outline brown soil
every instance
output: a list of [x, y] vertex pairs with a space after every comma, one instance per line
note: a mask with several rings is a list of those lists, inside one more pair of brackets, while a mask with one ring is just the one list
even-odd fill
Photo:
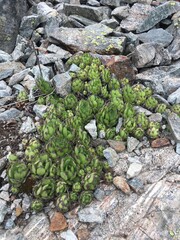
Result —
[[19, 135], [19, 123], [17, 121], [13, 120], [7, 122], [1, 121], [0, 122], [0, 158], [4, 157], [3, 156], [3, 153], [7, 146], [10, 146], [13, 152], [17, 150], [18, 150], [18, 145], [21, 141], [21, 139]]

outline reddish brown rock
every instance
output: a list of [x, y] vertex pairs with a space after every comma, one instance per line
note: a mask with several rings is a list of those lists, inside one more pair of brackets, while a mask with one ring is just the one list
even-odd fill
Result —
[[120, 55], [118, 56], [111, 56], [111, 58], [108, 58], [110, 59], [106, 61], [105, 65], [109, 68], [111, 72], [115, 74], [118, 79], [120, 80], [124, 78], [129, 78], [127, 79], [131, 80], [135, 79], [135, 71], [134, 69], [131, 60], [126, 56]]
[[111, 147], [118, 153], [119, 153], [125, 150], [126, 148], [124, 142], [112, 140], [108, 140], [108, 143], [110, 146]]
[[59, 212], [55, 212], [52, 218], [51, 217], [50, 228], [49, 226], [50, 231], [54, 232], [59, 231], [66, 229], [68, 225], [67, 224], [66, 218], [65, 218], [63, 214]]
[[15, 211], [16, 217], [18, 217], [22, 214], [23, 210], [19, 205], [18, 208], [17, 206]]
[[165, 138], [158, 138], [154, 140], [151, 142], [151, 147], [154, 148], [158, 148], [168, 146], [170, 145], [170, 143], [169, 139]]
[[113, 184], [119, 189], [126, 194], [130, 194], [130, 188], [128, 184], [127, 183], [125, 178], [120, 176], [116, 176], [113, 180]]
[[90, 233], [87, 228], [81, 228], [83, 229], [79, 229], [77, 232], [78, 240], [85, 240], [89, 239]]

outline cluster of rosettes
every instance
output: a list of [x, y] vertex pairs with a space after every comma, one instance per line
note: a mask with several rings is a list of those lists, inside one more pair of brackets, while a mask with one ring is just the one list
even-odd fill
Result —
[[[154, 112], [165, 113], [168, 108], [165, 104], [158, 104], [158, 101], [153, 97], [151, 89], [140, 84], [130, 85], [128, 79], [119, 80], [113, 77], [108, 69], [103, 66], [98, 58], [93, 58], [90, 54], [86, 53], [68, 60], [68, 64], [75, 64], [81, 69], [76, 73], [71, 71], [72, 81], [72, 93], [68, 94], [65, 98], [61, 98], [53, 93], [45, 97], [39, 97], [38, 104], [45, 104], [49, 106], [48, 111], [44, 116], [42, 123], [38, 129], [39, 138], [31, 139], [26, 147], [24, 159], [20, 160], [14, 155], [9, 156], [10, 163], [8, 174], [9, 180], [12, 186], [12, 192], [15, 194], [21, 191], [21, 185], [29, 178], [33, 179], [35, 183], [32, 190], [34, 198], [32, 205], [32, 209], [36, 211], [41, 211], [45, 202], [55, 199], [57, 208], [62, 212], [66, 212], [77, 203], [84, 206], [90, 203], [93, 198], [93, 192], [101, 180], [111, 184], [112, 180], [112, 172], [103, 156], [104, 147], [100, 145], [93, 149], [91, 143], [91, 137], [85, 129], [90, 120], [95, 119], [97, 124], [98, 134], [102, 131], [104, 131], [106, 139], [126, 140], [128, 136], [133, 136], [139, 139], [146, 135], [152, 138], [157, 138], [160, 133], [160, 123], [156, 122], [150, 122], [147, 116], [143, 113], [136, 113], [134, 106], [141, 106]], [[53, 89], [48, 89], [47, 83], [43, 87], [43, 79], [38, 83], [41, 89], [46, 89], [46, 92], [53, 92]], [[118, 133], [116, 127], [120, 117], [123, 118], [123, 124]], [[173, 111], [180, 115], [180, 106], [177, 104], [172, 107]]]

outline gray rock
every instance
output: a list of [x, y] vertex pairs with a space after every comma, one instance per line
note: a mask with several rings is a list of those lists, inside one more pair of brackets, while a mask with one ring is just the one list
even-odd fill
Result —
[[94, 197], [99, 201], [102, 201], [106, 195], [105, 196], [105, 191], [101, 190], [103, 189], [97, 188], [94, 193]]
[[1, 50], [0, 51], [0, 63], [10, 61], [12, 60], [12, 57], [7, 53]]
[[134, 31], [140, 28], [138, 27], [141, 25], [148, 15], [153, 9], [153, 7], [152, 6], [138, 3], [135, 3], [130, 10], [129, 13], [128, 17], [122, 20], [120, 25], [121, 27], [122, 28], [128, 31]]
[[60, 235], [63, 239], [68, 240], [78, 240], [76, 236], [71, 230], [67, 230], [67, 231], [61, 233]]
[[136, 148], [140, 142], [138, 142], [140, 141], [133, 137], [128, 137], [127, 142], [127, 151], [130, 152], [131, 152], [136, 149]]
[[121, 37], [107, 36], [114, 31], [110, 28], [102, 24], [96, 24], [85, 27], [84, 29], [72, 28], [65, 28], [63, 27], [55, 29], [50, 33], [50, 41], [54, 41], [54, 40], [60, 45], [62, 44], [67, 46], [67, 47], [73, 51], [94, 52], [101, 54], [115, 54], [122, 53], [124, 49], [125, 45], [125, 37]]
[[59, 61], [55, 61], [55, 66], [57, 70], [57, 73], [62, 73], [66, 72], [66, 70], [64, 64], [62, 60], [57, 60]]
[[107, 7], [94, 7], [82, 5], [70, 4], [65, 4], [64, 9], [65, 13], [67, 16], [76, 14], [80, 16], [88, 18], [94, 21], [99, 22], [110, 17], [110, 14], [111, 10]]
[[10, 218], [5, 222], [5, 227], [3, 228], [7, 229], [5, 230], [12, 229], [15, 225], [14, 221]]
[[176, 91], [169, 95], [168, 99], [167, 99], [169, 103], [173, 104], [177, 104], [180, 103], [180, 89], [179, 87]]
[[31, 198], [26, 194], [24, 194], [23, 197], [22, 204], [22, 208], [25, 213], [30, 207], [31, 203]]
[[136, 176], [138, 176], [142, 169], [142, 164], [138, 163], [134, 163], [130, 164], [130, 165], [127, 172], [127, 177], [128, 179], [132, 178]]
[[160, 113], [153, 113], [153, 114], [149, 116], [149, 121], [154, 122], [159, 122], [159, 124], [162, 120], [162, 114]]
[[168, 116], [168, 119], [167, 119], [173, 135], [177, 143], [180, 143], [180, 126], [179, 128], [180, 124], [180, 117], [178, 117], [178, 115], [174, 113], [170, 113]]
[[52, 53], [56, 53], [60, 59], [67, 59], [71, 57], [72, 55], [71, 53], [53, 44], [52, 44], [48, 46], [47, 50]]
[[29, 115], [26, 120], [26, 121], [23, 122], [20, 129], [20, 134], [25, 133], [31, 133], [36, 131], [36, 128], [34, 123], [32, 119], [31, 117], [30, 119]]
[[99, 7], [100, 5], [100, 3], [96, 0], [88, 0], [87, 2], [87, 6], [88, 5], [96, 7]]
[[69, 72], [75, 72], [75, 73], [79, 72], [80, 68], [75, 64], [72, 64], [69, 69]]
[[43, 18], [42, 16], [34, 15], [31, 15], [23, 17], [20, 27], [20, 34], [21, 36], [29, 39], [31, 36], [33, 32], [33, 30], [35, 30], [39, 24], [43, 22]]
[[0, 159], [0, 171], [3, 170], [7, 163], [7, 158], [5, 157], [1, 158]]
[[180, 10], [180, 3], [175, 1], [171, 2], [167, 1], [169, 2], [164, 3], [157, 7], [153, 9], [148, 14], [141, 24], [139, 26], [136, 32], [139, 33], [144, 32], [152, 28], [153, 27], [162, 20], [167, 18], [167, 17]]
[[143, 183], [140, 179], [136, 178], [132, 178], [134, 179], [130, 179], [128, 182], [129, 186], [131, 187], [133, 191], [139, 194], [140, 194], [144, 191], [144, 187]]
[[10, 197], [8, 192], [6, 191], [1, 191], [0, 194], [0, 198], [7, 202], [10, 200]]
[[3, 62], [5, 63], [0, 63], [0, 80], [5, 79], [8, 77], [12, 76], [14, 72], [15, 73], [16, 73], [24, 69], [24, 67], [22, 63], [18, 62]]
[[53, 17], [57, 16], [58, 13], [57, 10], [54, 9], [49, 6], [44, 2], [39, 2], [41, 3], [37, 4], [36, 9], [37, 7], [37, 15], [45, 16], [46, 18]]
[[172, 65], [166, 67], [166, 66], [152, 68], [148, 70], [143, 71], [143, 72], [136, 75], [136, 79], [141, 81], [147, 85], [151, 86], [155, 92], [161, 95], [167, 96], [171, 94], [173, 92], [177, 90], [180, 86], [180, 61], [176, 61], [178, 62], [171, 64]]
[[23, 69], [25, 70], [18, 72], [20, 73], [17, 73], [12, 76], [11, 77], [9, 80], [9, 85], [12, 86], [20, 82], [24, 79], [27, 74], [28, 76], [28, 74], [30, 70], [28, 69]]
[[154, 42], [155, 43], [162, 44], [164, 48], [165, 47], [166, 47], [172, 42], [173, 38], [172, 34], [169, 33], [165, 30], [161, 28], [157, 28], [159, 29], [152, 29], [150, 30], [146, 33], [139, 34], [138, 37], [143, 43], [147, 43], [151, 42], [150, 43]]
[[94, 223], [103, 223], [105, 219], [106, 215], [103, 211], [97, 208], [89, 207], [87, 207], [83, 209], [78, 212], [79, 221], [83, 222]]
[[106, 159], [108, 162], [110, 167], [115, 167], [116, 164], [119, 158], [118, 154], [116, 152], [113, 148], [109, 147], [107, 148], [104, 150], [103, 149], [103, 154]]
[[121, 128], [123, 124], [123, 118], [119, 118], [118, 121], [116, 128], [116, 133], [119, 133]]
[[103, 6], [104, 5], [111, 7], [119, 7], [120, 5], [120, 1], [118, 0], [100, 0], [100, 2]]
[[77, 15], [71, 15], [69, 18], [70, 21], [74, 21], [73, 20], [78, 24], [79, 24], [81, 25], [76, 27], [82, 27], [90, 25], [97, 23], [96, 22], [84, 17]]
[[12, 5], [12, 1], [10, 0], [1, 0], [0, 6], [1, 4], [0, 13], [0, 39], [1, 47], [0, 45], [1, 50], [6, 51], [4, 52], [10, 53], [12, 52], [15, 46], [16, 42], [16, 38], [18, 34], [20, 22], [21, 22], [21, 18], [26, 14], [27, 6], [27, 1], [23, 0], [15, 1]]
[[15, 108], [11, 108], [1, 113], [0, 114], [0, 120], [6, 121], [9, 120], [17, 118], [21, 116], [22, 115], [21, 111], [20, 111]]
[[133, 54], [132, 53], [132, 58], [133, 62], [137, 68], [141, 68], [145, 67], [161, 65], [167, 65], [171, 63], [171, 57], [167, 49], [164, 49], [161, 44], [148, 43], [144, 43], [136, 47], [136, 48]]
[[177, 143], [176, 146], [176, 153], [180, 155], [180, 143]]
[[100, 130], [99, 133], [99, 138], [101, 138], [101, 139], [105, 138], [106, 133], [105, 132], [104, 130]]
[[25, 79], [21, 82], [22, 85], [30, 91], [31, 90], [36, 86], [36, 82], [34, 78], [30, 75], [25, 75], [27, 76], [23, 78]]
[[18, 61], [24, 57], [25, 53], [24, 55], [25, 48], [25, 44], [19, 43], [18, 43], [12, 53], [13, 54], [11, 54], [14, 61]]
[[71, 92], [71, 81], [72, 79], [68, 72], [66, 72], [64, 73], [55, 75], [53, 78], [53, 82], [55, 86], [56, 93], [60, 95], [61, 97], [65, 97], [67, 94]]
[[[8, 191], [10, 186], [10, 184], [8, 183], [4, 185], [0, 188], [1, 191]], [[0, 159], [0, 161], [1, 161], [1, 160]], [[1, 170], [1, 169], [0, 168], [0, 170]]]
[[35, 104], [33, 108], [34, 113], [35, 111], [36, 116], [39, 116], [37, 117], [42, 118], [48, 107], [45, 105]]
[[148, 110], [140, 106], [135, 106], [133, 107], [137, 114], [138, 113], [145, 113], [146, 116], [149, 116], [153, 113]]
[[[49, 81], [51, 77], [51, 69], [41, 64], [42, 65], [40, 65], [43, 78], [45, 81]], [[34, 75], [34, 78], [37, 80], [41, 75], [39, 68], [40, 67], [36, 65], [36, 66], [33, 67], [32, 70], [31, 70]]]
[[25, 239], [30, 240], [30, 239], [33, 240], [42, 239], [51, 240], [49, 239], [55, 240], [54, 235], [53, 233], [49, 231], [49, 221], [47, 217], [44, 213], [40, 213], [35, 215], [34, 215], [29, 219], [28, 224], [24, 227], [22, 232], [23, 234]]
[[6, 213], [7, 215], [8, 210], [7, 206], [6, 201], [5, 201], [1, 199], [0, 200], [0, 222], [1, 224], [4, 220]]
[[94, 119], [90, 121], [85, 127], [85, 128], [94, 140], [95, 139], [97, 138], [97, 131], [96, 120]]
[[180, 43], [180, 34], [174, 38], [173, 42], [169, 45], [168, 50], [169, 51], [171, 55], [173, 60], [178, 60], [180, 57], [180, 47], [179, 49]]
[[127, 17], [128, 17], [130, 9], [131, 8], [127, 5], [125, 6], [121, 6], [114, 9], [111, 13], [111, 15], [116, 17], [121, 20]]
[[7, 85], [5, 81], [0, 81], [0, 98], [11, 96], [12, 93], [12, 89], [8, 86]]
[[115, 19], [111, 18], [112, 19], [108, 19], [101, 21], [101, 24], [103, 24], [113, 29], [114, 29], [119, 26], [119, 22]]

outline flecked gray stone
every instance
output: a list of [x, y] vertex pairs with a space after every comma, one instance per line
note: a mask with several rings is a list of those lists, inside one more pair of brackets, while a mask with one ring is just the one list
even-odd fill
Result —
[[20, 117], [20, 115], [22, 115], [21, 111], [20, 111], [15, 108], [11, 108], [1, 113], [0, 114], [0, 120], [6, 121], [9, 120], [14, 119]]
[[15, 225], [14, 221], [10, 218], [5, 222], [5, 227], [4, 227], [6, 230], [11, 229], [14, 227], [15, 227]]
[[103, 211], [97, 208], [89, 207], [87, 207], [83, 209], [78, 212], [79, 221], [83, 222], [94, 223], [103, 223], [105, 219], [106, 215]]
[[111, 7], [119, 7], [120, 5], [120, 1], [118, 0], [100, 0], [100, 2], [103, 6], [104, 5]]
[[42, 72], [43, 79], [46, 81], [49, 81], [51, 77], [51, 69], [41, 64], [40, 63], [41, 71], [41, 72], [40, 72], [39, 67], [40, 66], [34, 66], [31, 71], [32, 71], [33, 75], [34, 73], [34, 78], [37, 80], [41, 75], [41, 73]]
[[99, 22], [110, 17], [110, 14], [111, 10], [107, 7], [94, 7], [82, 5], [70, 4], [65, 4], [64, 9], [65, 13], [67, 16], [75, 14], [88, 18], [94, 21]]
[[149, 116], [153, 113], [148, 110], [140, 106], [135, 106], [133, 107], [137, 114], [138, 113], [145, 113], [146, 116]]
[[180, 143], [177, 143], [176, 146], [176, 153], [180, 155]]
[[151, 43], [143, 43], [145, 44], [138, 45], [135, 50], [133, 54], [132, 53], [132, 58], [133, 62], [137, 68], [149, 67], [152, 66], [165, 65], [169, 65], [171, 62], [171, 56], [167, 49], [166, 48], [165, 50], [161, 44]]
[[30, 15], [28, 16], [24, 16], [21, 23], [20, 28], [20, 34], [21, 36], [26, 38], [30, 38], [33, 32], [33, 30], [35, 30], [38, 25], [43, 22], [43, 20], [42, 16], [34, 15]]
[[71, 92], [71, 81], [72, 79], [68, 72], [66, 72], [64, 73], [55, 75], [53, 78], [53, 82], [55, 86], [56, 93], [60, 95], [61, 97], [65, 97], [67, 94]]
[[101, 23], [113, 29], [114, 29], [119, 26], [119, 22], [115, 19], [111, 18], [112, 19], [108, 19], [101, 21]]
[[154, 122], [159, 122], [159, 124], [162, 120], [162, 114], [160, 113], [154, 113], [149, 116], [149, 121]]
[[26, 120], [22, 123], [20, 130], [21, 135], [23, 133], [31, 133], [36, 131], [36, 128], [34, 123], [32, 119], [31, 117], [30, 119], [29, 115]]
[[100, 3], [96, 0], [88, 0], [87, 3], [87, 5], [93, 6], [96, 7], [94, 6], [99, 7], [100, 5]]
[[49, 45], [47, 49], [49, 52], [56, 53], [57, 54], [59, 58], [63, 59], [67, 59], [71, 57], [73, 55], [71, 53], [59, 47], [54, 44], [50, 44], [52, 45]]
[[128, 182], [129, 186], [131, 187], [133, 191], [139, 194], [143, 192], [144, 191], [144, 187], [143, 183], [140, 179], [136, 178], [132, 178], [134, 179], [130, 179]]
[[180, 143], [180, 117], [178, 117], [178, 115], [172, 112], [172, 114], [171, 112], [168, 116], [168, 119], [167, 119], [173, 135], [177, 143]]
[[130, 9], [131, 8], [127, 5], [125, 6], [121, 6], [114, 9], [111, 13], [111, 15], [116, 17], [121, 20], [127, 17], [128, 17]]
[[180, 103], [180, 89], [179, 87], [176, 91], [169, 95], [168, 99], [167, 99], [169, 103], [173, 104], [177, 104]]
[[136, 149], [136, 148], [140, 142], [138, 142], [140, 141], [133, 137], [128, 137], [127, 142], [127, 151], [130, 152], [131, 152]]
[[10, 200], [9, 193], [6, 191], [1, 191], [0, 194], [0, 198], [8, 202]]
[[1, 199], [0, 200], [0, 225], [4, 220], [6, 213], [7, 215], [8, 210], [7, 206], [6, 201], [5, 201]]
[[42, 118], [48, 107], [45, 105], [35, 104], [33, 108], [34, 113], [35, 111], [36, 116], [39, 116], [37, 117]]
[[20, 72], [13, 75], [11, 77], [9, 80], [9, 85], [12, 86], [18, 83], [24, 79], [27, 74], [28, 76], [28, 74], [30, 70], [31, 69], [23, 69], [25, 70], [21, 71]]
[[151, 11], [152, 11], [153, 7], [149, 5], [137, 3], [135, 3], [131, 8], [129, 12], [129, 13], [128, 17], [122, 20], [120, 25], [121, 27], [122, 28], [130, 32], [130, 31], [134, 31], [138, 29], [139, 29], [139, 27], [143, 22]]
[[109, 147], [107, 148], [104, 150], [103, 149], [103, 154], [106, 159], [108, 162], [110, 167], [115, 167], [117, 160], [118, 162], [119, 157], [115, 150], [113, 148]]
[[123, 123], [123, 118], [119, 118], [118, 121], [117, 125], [116, 126], [116, 133], [119, 133]]
[[54, 42], [54, 40], [56, 41], [58, 45], [62, 45], [61, 44], [65, 45], [71, 50], [75, 52], [81, 51], [86, 52], [95, 52], [101, 54], [115, 54], [122, 53], [124, 50], [126, 38], [125, 37], [121, 37], [107, 36], [114, 31], [110, 28], [100, 23], [99, 23], [97, 24], [90, 25], [82, 29], [83, 28], [77, 29], [79, 28], [68, 28], [62, 27], [54, 29], [50, 34], [50, 41]]
[[95, 139], [97, 138], [97, 131], [96, 120], [94, 119], [90, 121], [85, 127], [85, 128], [94, 140]]
[[136, 32], [138, 33], [147, 31], [153, 27], [162, 20], [167, 18], [169, 16], [176, 12], [180, 11], [180, 3], [178, 2], [172, 1], [168, 1], [153, 9], [149, 12], [147, 16], [144, 20], [142, 24], [139, 25], [139, 27]]
[[0, 159], [0, 170], [3, 170], [7, 163], [7, 158], [5, 157], [1, 158]]
[[75, 234], [70, 230], [70, 229], [66, 231], [61, 233], [60, 235], [63, 239], [68, 240], [78, 240]]
[[166, 47], [172, 42], [173, 38], [172, 34], [169, 33], [165, 30], [161, 28], [156, 28], [158, 29], [152, 29], [145, 33], [139, 34], [138, 37], [143, 43], [153, 42], [156, 43], [161, 44], [165, 47]]
[[24, 65], [22, 63], [18, 62], [11, 61], [13, 62], [8, 62], [0, 63], [0, 80], [2, 80], [8, 77], [10, 77], [14, 74], [12, 73], [16, 73], [24, 69]]
[[7, 85], [5, 81], [0, 81], [0, 98], [11, 96], [12, 93], [12, 89], [8, 86]]
[[11, 55], [10, 55], [7, 53], [1, 50], [0, 51], [0, 63], [5, 62], [13, 60], [12, 59]]
[[57, 10], [54, 9], [49, 6], [44, 2], [39, 2], [41, 3], [38, 3], [36, 7], [37, 9], [37, 14], [43, 16], [47, 17], [45, 18], [50, 17], [54, 17], [58, 15], [58, 14]]
[[134, 163], [130, 164], [130, 165], [127, 172], [127, 177], [128, 179], [132, 178], [136, 176], [138, 176], [142, 169], [142, 164], [138, 163]]

